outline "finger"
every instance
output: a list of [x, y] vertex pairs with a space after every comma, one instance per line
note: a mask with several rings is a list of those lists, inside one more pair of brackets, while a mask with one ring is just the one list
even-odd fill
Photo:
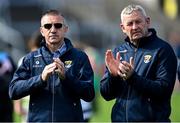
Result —
[[113, 52], [112, 54], [112, 50], [107, 50], [106, 52], [107, 58], [112, 59], [114, 59]]
[[56, 63], [52, 63], [46, 66], [46, 70], [49, 70], [57, 68], [56, 67]]
[[133, 69], [134, 67], [134, 58], [132, 57], [130, 57], [130, 64]]
[[123, 73], [120, 71], [118, 71], [118, 75], [124, 80], [128, 79], [127, 78], [127, 74]]
[[118, 72], [117, 72], [120, 77], [124, 77], [122, 76], [126, 75], [121, 72], [123, 71], [118, 70]]
[[55, 63], [58, 68], [60, 67], [64, 67], [64, 63], [60, 61], [57, 62], [57, 60]]
[[64, 63], [58, 58], [54, 58], [54, 62], [56, 63], [57, 67], [62, 66], [60, 67], [64, 67]]
[[60, 60], [58, 61], [60, 61], [60, 65], [63, 67], [64, 67], [64, 63]]
[[43, 80], [45, 80], [43, 81], [47, 80], [48, 76], [53, 73], [56, 68], [56, 67], [55, 63], [51, 63], [51, 64], [45, 66], [44, 70], [42, 71], [42, 75], [41, 75]]
[[106, 54], [106, 57], [111, 51], [112, 50], [108, 49], [105, 54]]
[[128, 67], [127, 67], [121, 63], [120, 63], [118, 67], [121, 72], [124, 73], [128, 73], [129, 70]]
[[43, 72], [44, 73], [48, 75], [54, 72], [56, 68], [57, 67], [52, 67], [48, 68], [45, 68]]
[[55, 69], [56, 74], [57, 73], [60, 73], [61, 70], [57, 69]]
[[107, 50], [105, 54], [105, 63], [107, 67], [108, 65], [109, 61], [110, 62], [111, 57], [110, 53], [111, 55], [111, 50]]
[[129, 69], [130, 68], [131, 68], [130, 62], [129, 64], [127, 61], [122, 61], [121, 63]]
[[64, 70], [64, 66], [63, 65], [59, 65], [58, 63], [57, 67], [59, 71], [60, 71]]
[[52, 68], [48, 69], [48, 73], [50, 73], [54, 72], [57, 68], [58, 67], [50, 67]]
[[120, 65], [121, 65], [121, 68], [125, 70], [127, 72], [131, 69], [131, 65], [127, 62], [126, 61], [122, 61]]
[[54, 62], [59, 63], [60, 63], [60, 59], [58, 58], [53, 58]]
[[118, 60], [119, 62], [120, 58], [120, 52], [117, 52], [116, 55], [116, 60]]
[[107, 56], [105, 54], [105, 65], [108, 66], [108, 65], [107, 62], [108, 64], [107, 60]]
[[58, 57], [55, 61], [57, 67], [61, 69], [64, 69], [64, 64]]
[[58, 68], [58, 64], [55, 62], [54, 62], [50, 64], [49, 65], [47, 68], [48, 70], [52, 71]]
[[48, 65], [45, 67], [46, 70], [56, 67], [56, 64], [54, 63], [52, 63]]

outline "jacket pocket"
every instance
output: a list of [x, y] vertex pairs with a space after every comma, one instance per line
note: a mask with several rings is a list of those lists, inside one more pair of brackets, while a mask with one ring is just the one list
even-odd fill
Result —
[[124, 100], [120, 98], [118, 98], [115, 103], [112, 109], [111, 118], [112, 122], [125, 121], [125, 108], [126, 110], [125, 100]]
[[128, 101], [128, 105], [127, 109], [126, 109], [128, 113], [128, 117], [129, 121], [141, 121], [145, 122], [149, 121], [147, 122], [153, 121], [153, 118], [151, 105], [150, 101], [146, 98], [142, 97], [138, 98], [136, 98]]

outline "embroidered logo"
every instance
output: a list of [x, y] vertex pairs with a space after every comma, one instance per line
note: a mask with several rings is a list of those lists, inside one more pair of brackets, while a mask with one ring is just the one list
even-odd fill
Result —
[[70, 60], [63, 62], [65, 63], [65, 67], [68, 68], [70, 68], [72, 65], [72, 61]]
[[151, 59], [152, 56], [150, 55], [145, 55], [144, 58], [144, 63], [149, 63]]
[[40, 63], [40, 61], [38, 60], [34, 62], [36, 63], [32, 66], [36, 68], [43, 67]]
[[37, 66], [40, 62], [38, 61], [37, 61], [35, 62]]

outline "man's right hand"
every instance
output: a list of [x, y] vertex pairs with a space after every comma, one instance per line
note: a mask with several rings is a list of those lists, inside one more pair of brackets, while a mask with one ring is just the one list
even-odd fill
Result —
[[120, 60], [120, 54], [118, 51], [116, 55], [116, 60], [114, 57], [111, 50], [107, 50], [105, 56], [105, 63], [111, 75], [116, 76], [118, 76], [118, 72]]
[[47, 81], [48, 77], [54, 72], [57, 67], [56, 66], [56, 62], [55, 64], [54, 62], [50, 64], [45, 66], [44, 70], [43, 71], [41, 76], [43, 81]]

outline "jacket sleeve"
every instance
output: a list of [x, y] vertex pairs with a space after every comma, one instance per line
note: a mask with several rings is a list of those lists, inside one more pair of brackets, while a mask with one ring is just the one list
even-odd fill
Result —
[[84, 99], [82, 100], [88, 101], [92, 101], [95, 95], [94, 86], [94, 77], [92, 68], [88, 58], [86, 54], [84, 53], [80, 54], [79, 53], [77, 60], [76, 58], [76, 62], [73, 67], [71, 67], [66, 71], [65, 76], [66, 76], [64, 80], [62, 80], [62, 84], [74, 97]]
[[19, 99], [30, 94], [36, 90], [38, 89], [46, 86], [46, 83], [42, 81], [41, 76], [39, 75], [31, 77], [30, 62], [30, 60], [25, 58], [24, 58], [22, 63], [19, 67], [15, 72], [13, 78], [10, 83], [9, 88], [9, 95], [11, 99]]
[[149, 95], [150, 97], [159, 98], [169, 98], [171, 95], [174, 87], [176, 76], [177, 64], [177, 60], [172, 48], [168, 47], [165, 48], [161, 49], [158, 55], [157, 65], [154, 71], [153, 69], [154, 74], [155, 72], [155, 77], [152, 79], [141, 76], [139, 76], [135, 71], [134, 73], [128, 81], [132, 84], [134, 88], [135, 88], [142, 93]]
[[[121, 92], [126, 85], [125, 85], [126, 83], [121, 79], [123, 78], [117, 77], [112, 76], [106, 66], [106, 70], [104, 75], [100, 82], [100, 90], [101, 94], [105, 100], [109, 101], [110, 100], [114, 99], [115, 98], [122, 93], [123, 92]], [[119, 48], [115, 48], [113, 51], [114, 58], [116, 55], [116, 54], [119, 50]]]
[[102, 95], [104, 99], [108, 101], [113, 99], [117, 97], [118, 93], [120, 93], [122, 89], [121, 88], [126, 86], [123, 86], [123, 82], [125, 84], [123, 80], [119, 77], [115, 77], [111, 76], [108, 70], [106, 68], [106, 71], [103, 77], [100, 82], [100, 89], [101, 95]]

